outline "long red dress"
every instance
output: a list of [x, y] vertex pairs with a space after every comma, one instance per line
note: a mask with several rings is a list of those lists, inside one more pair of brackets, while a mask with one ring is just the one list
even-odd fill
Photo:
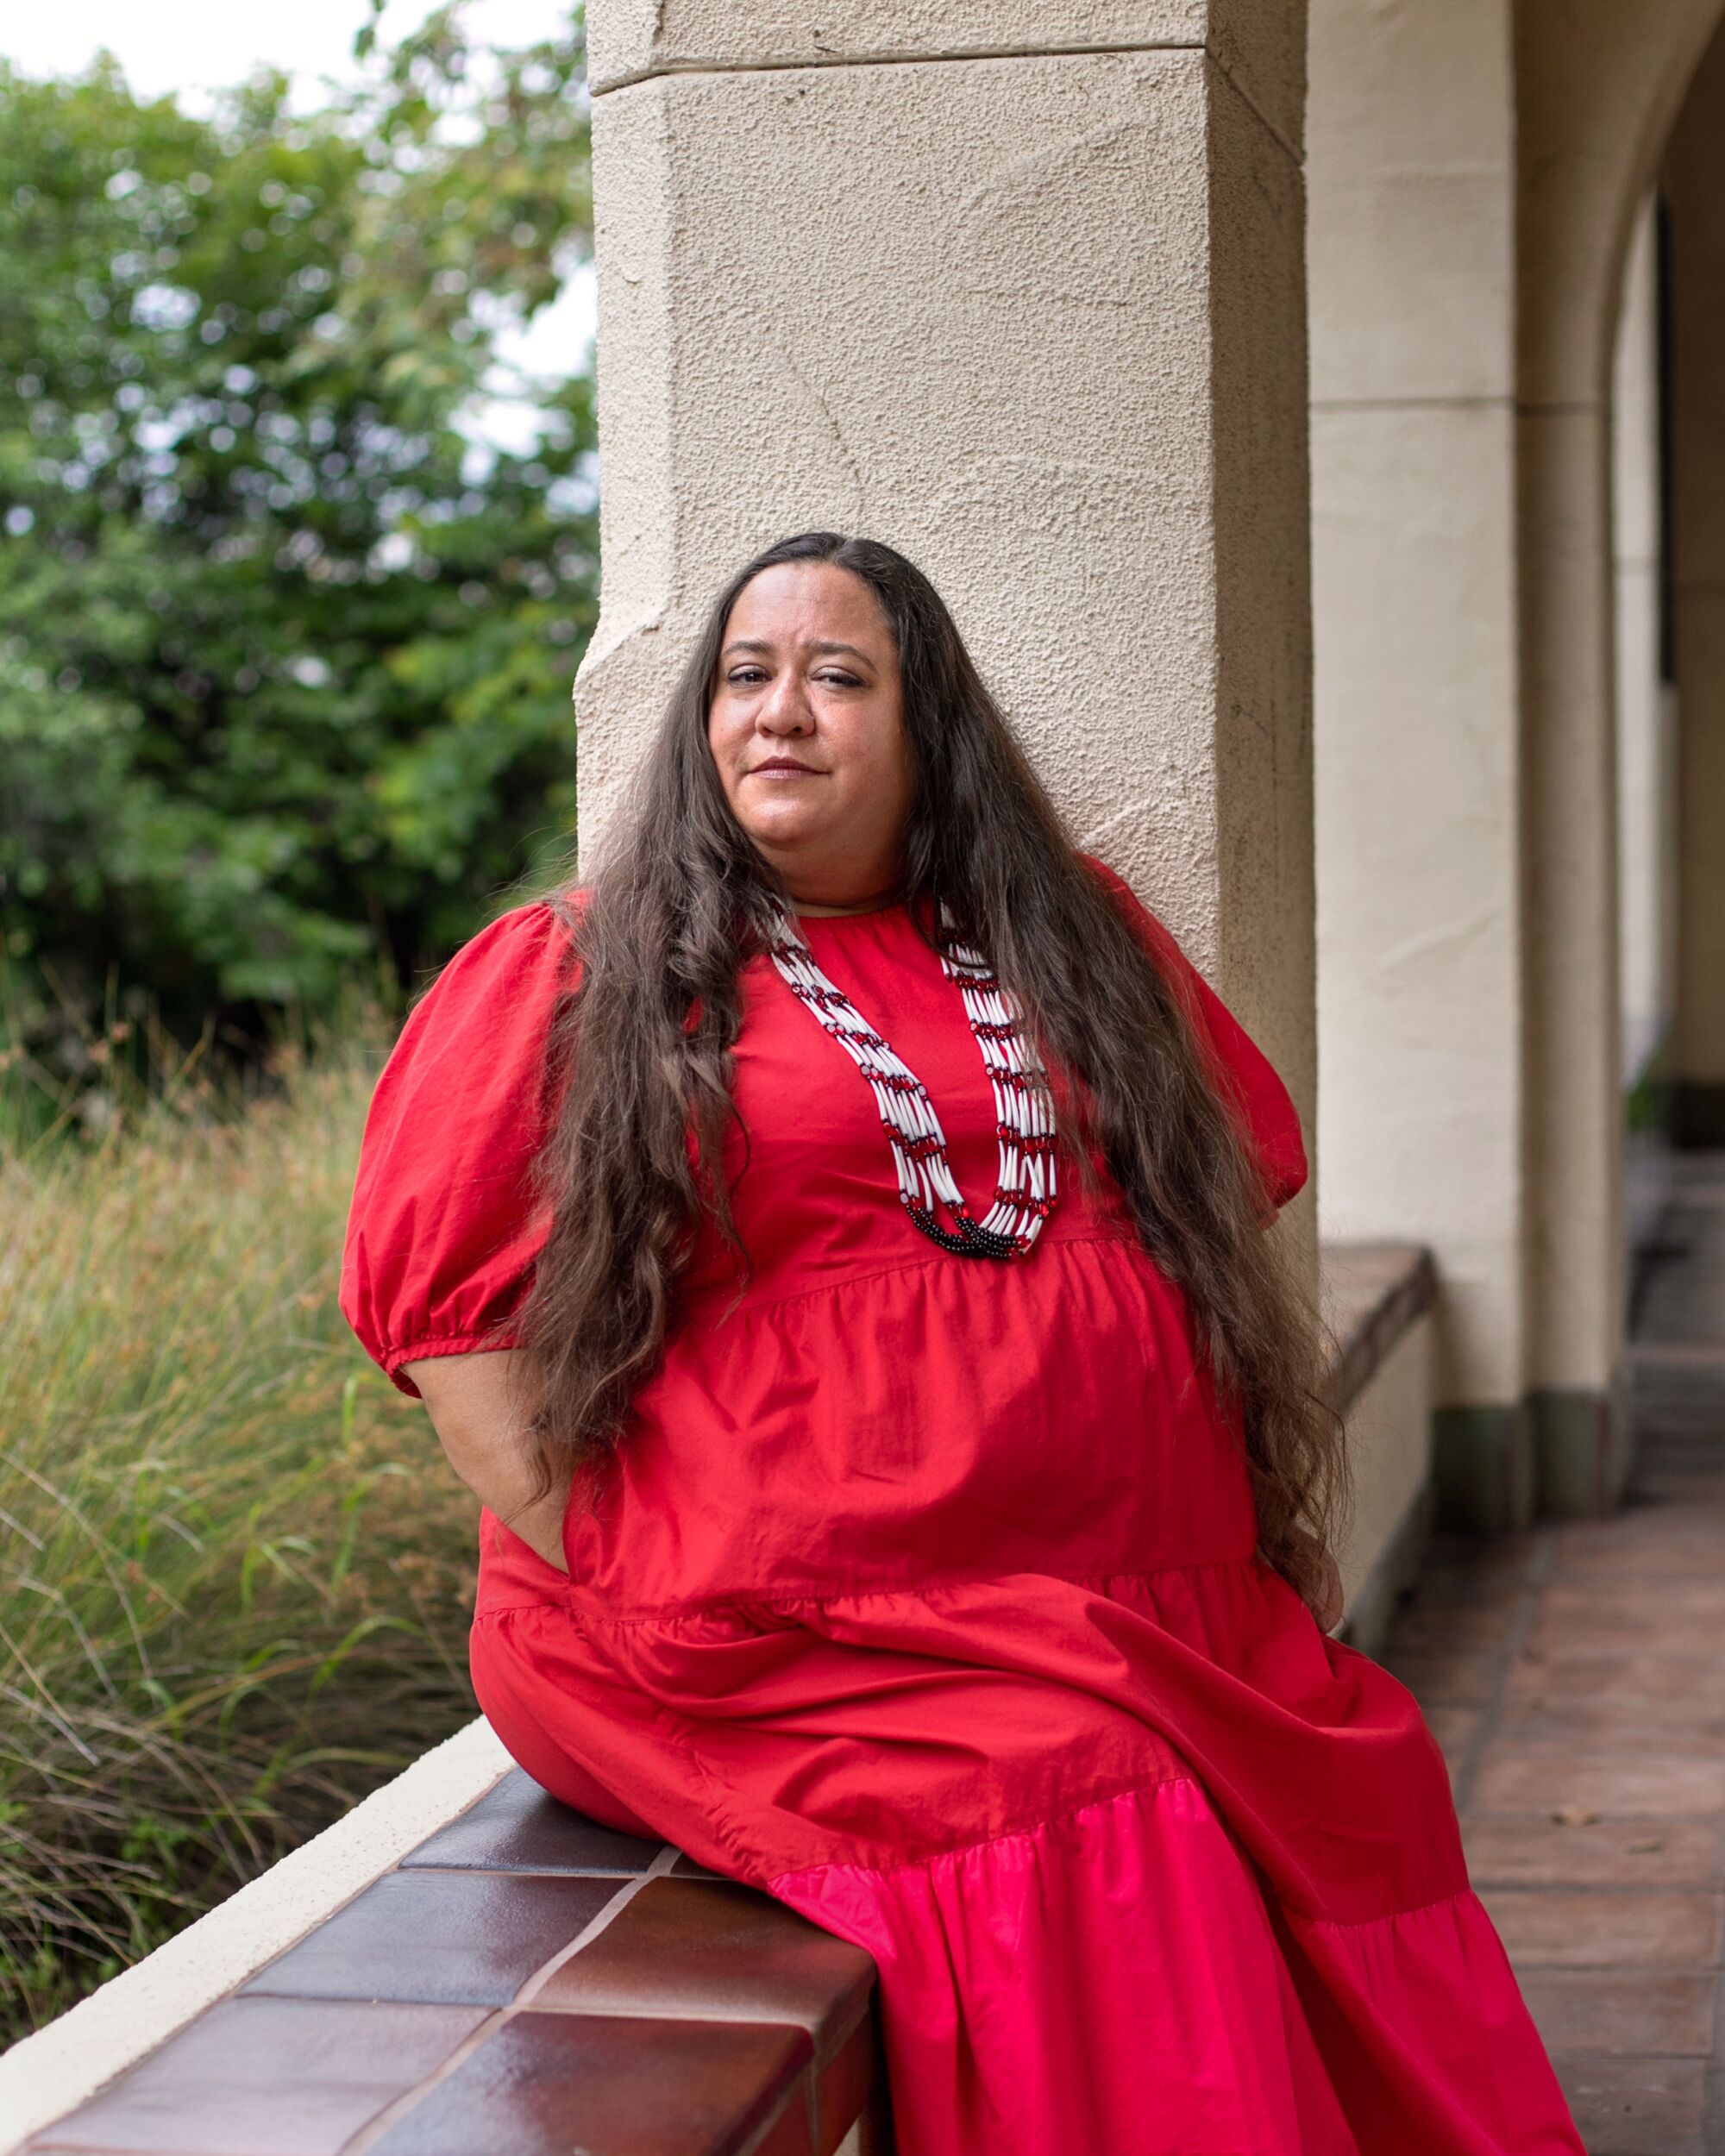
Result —
[[[1375, 1663], [1323, 1637], [1295, 1593], [1260, 1562], [1241, 1446], [1195, 1363], [1181, 1295], [1145, 1254], [1110, 1179], [1088, 1195], [1069, 1162], [1059, 1206], [1025, 1262], [953, 1257], [921, 1237], [899, 1206], [887, 1141], [865, 1081], [761, 956], [744, 967], [730, 1170], [749, 1280], [710, 1235], [695, 1255], [665, 1366], [644, 1388], [601, 1501], [566, 1520], [567, 1579], [486, 1514], [471, 1665], [479, 1701], [514, 1757], [550, 1791], [615, 1823], [642, 1822], [712, 1868], [756, 1884], [875, 1956], [902, 2156], [1578, 2156], [1581, 2147], [1490, 1921], [1469, 1890], [1444, 1764], [1410, 1695]], [[495, 1345], [543, 1237], [522, 1181], [544, 1126], [543, 1037], [569, 958], [555, 916], [541, 905], [509, 913], [466, 946], [415, 1010], [376, 1089], [343, 1266], [343, 1309], [397, 1382], [403, 1363]], [[929, 1087], [961, 1188], [984, 1202], [995, 1178], [994, 1107], [958, 995], [905, 907], [801, 922], [815, 958]], [[1156, 923], [1109, 877], [1157, 961], [1177, 981], [1219, 1084], [1248, 1122], [1277, 1201], [1305, 1177], [1297, 1120], [1276, 1075]]]

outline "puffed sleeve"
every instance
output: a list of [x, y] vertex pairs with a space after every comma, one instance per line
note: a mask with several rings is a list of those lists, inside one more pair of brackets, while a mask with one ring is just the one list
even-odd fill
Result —
[[554, 1111], [545, 1069], [548, 1033], [561, 994], [574, 984], [574, 963], [567, 930], [548, 903], [509, 912], [463, 946], [413, 1009], [380, 1078], [367, 1115], [343, 1254], [340, 1306], [362, 1344], [402, 1391], [418, 1395], [400, 1366], [413, 1360], [511, 1345], [505, 1326], [544, 1239], [547, 1223], [533, 1217], [527, 1174]]
[[1251, 1140], [1272, 1206], [1278, 1208], [1302, 1189], [1308, 1175], [1308, 1162], [1297, 1112], [1276, 1071], [1181, 949], [1172, 933], [1144, 906], [1120, 875], [1091, 856], [1082, 856], [1107, 887], [1156, 964], [1176, 991], [1220, 1093], [1235, 1112]]

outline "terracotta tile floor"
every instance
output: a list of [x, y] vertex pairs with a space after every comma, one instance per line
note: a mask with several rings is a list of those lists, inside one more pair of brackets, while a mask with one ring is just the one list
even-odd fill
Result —
[[1638, 1454], [1628, 1503], [1616, 1519], [1544, 1527], [1510, 1544], [1440, 1545], [1392, 1641], [1389, 1661], [1420, 1696], [1452, 1766], [1475, 1883], [1496, 1920], [1573, 2105], [1590, 2156], [1725, 2156], [1725, 1156], [1694, 1156], [1684, 1161], [1678, 1201], [1641, 1272], [1631, 1369]]

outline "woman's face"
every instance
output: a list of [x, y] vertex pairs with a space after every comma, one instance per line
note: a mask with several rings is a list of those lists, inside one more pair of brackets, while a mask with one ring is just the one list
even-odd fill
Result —
[[759, 854], [783, 879], [794, 899], [811, 907], [844, 907], [888, 898], [900, 878], [903, 832], [914, 791], [914, 770], [904, 726], [899, 659], [887, 619], [870, 586], [850, 572], [828, 562], [775, 565], [756, 576], [740, 594], [726, 623], [708, 718], [709, 744], [731, 809]]

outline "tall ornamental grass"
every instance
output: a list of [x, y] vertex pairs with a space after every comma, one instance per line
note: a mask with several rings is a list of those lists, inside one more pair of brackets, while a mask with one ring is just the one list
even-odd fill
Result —
[[109, 1116], [95, 1138], [0, 1119], [0, 2040], [40, 2024], [257, 1873], [472, 1714], [464, 1646], [473, 1583], [473, 1504], [442, 1463], [423, 1413], [364, 1362], [336, 1307], [338, 1248], [376, 1052], [354, 1047], [280, 1061], [271, 1082], [243, 1101], [185, 1073]]

